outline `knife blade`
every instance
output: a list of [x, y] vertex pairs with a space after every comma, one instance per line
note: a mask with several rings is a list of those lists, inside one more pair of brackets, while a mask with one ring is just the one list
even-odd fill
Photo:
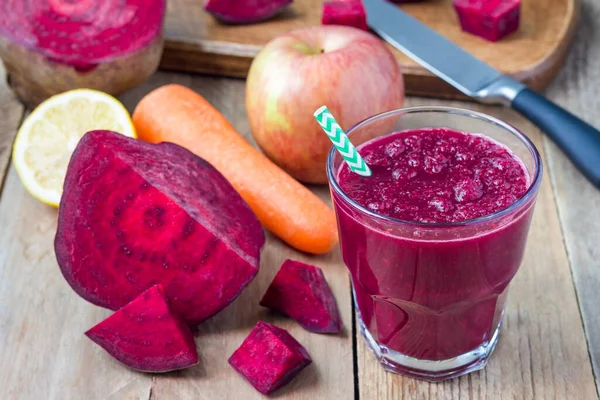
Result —
[[590, 125], [526, 86], [510, 77], [501, 73], [409, 15], [387, 0], [363, 0], [367, 15], [368, 25], [386, 41], [412, 59], [468, 96], [481, 102], [500, 104], [511, 107], [538, 126], [543, 131], [557, 144], [591, 183], [600, 189], [600, 132]]

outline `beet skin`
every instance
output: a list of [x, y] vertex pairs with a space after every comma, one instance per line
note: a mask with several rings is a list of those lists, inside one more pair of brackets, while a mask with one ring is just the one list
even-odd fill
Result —
[[223, 309], [237, 297], [258, 272], [261, 247], [264, 243], [264, 233], [254, 214], [225, 178], [208, 163], [180, 146], [170, 143], [150, 144], [108, 131], [92, 131], [83, 136], [73, 154], [66, 175], [59, 213], [55, 245], [57, 261], [66, 280], [79, 295], [97, 305], [115, 310], [125, 305], [153, 285], [161, 283], [173, 310], [190, 325], [196, 325]]

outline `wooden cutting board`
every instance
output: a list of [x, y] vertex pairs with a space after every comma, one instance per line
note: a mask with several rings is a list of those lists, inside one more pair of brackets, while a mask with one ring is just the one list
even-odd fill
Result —
[[[522, 0], [521, 30], [496, 43], [491, 43], [478, 37], [462, 32], [450, 0], [430, 0], [421, 3], [405, 4], [402, 9], [496, 68], [524, 82], [537, 91], [545, 88], [559, 71], [562, 66], [574, 35], [579, 5], [579, 0]], [[275, 19], [254, 25], [236, 26], [220, 24], [203, 10], [203, 0], [169, 0], [166, 24], [166, 45], [161, 67], [165, 69], [196, 72], [245, 78], [253, 58], [265, 44], [277, 36], [291, 30], [307, 26], [320, 24], [322, 0], [295, 0], [292, 5]], [[396, 50], [392, 48], [405, 74], [406, 84], [408, 94], [447, 98], [462, 97], [456, 90]]]

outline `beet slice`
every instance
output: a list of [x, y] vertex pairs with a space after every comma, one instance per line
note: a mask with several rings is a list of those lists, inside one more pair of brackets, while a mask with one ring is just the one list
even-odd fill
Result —
[[165, 372], [189, 367], [198, 363], [198, 356], [193, 336], [189, 327], [177, 316], [171, 310], [161, 285], [154, 285], [139, 296], [109, 317], [86, 332], [86, 336], [100, 346], [116, 359], [131, 368], [146, 372]]
[[231, 24], [248, 24], [263, 21], [273, 17], [292, 3], [292, 0], [205, 0], [204, 9], [220, 21]]
[[520, 10], [521, 0], [454, 0], [453, 4], [459, 18], [462, 29], [467, 32], [471, 33], [493, 42], [497, 41], [509, 34], [518, 30], [520, 19]]
[[28, 106], [33, 107], [52, 95], [76, 88], [88, 88], [101, 90], [115, 95], [138, 85], [156, 70], [161, 56], [163, 45], [162, 28], [166, 7], [166, 0], [3, 0], [0, 4], [0, 56], [4, 61], [14, 91]]
[[354, 27], [365, 31], [369, 31], [366, 18], [366, 12], [361, 0], [336, 0], [332, 1], [325, 1], [323, 4], [322, 25], [342, 25]]
[[267, 395], [275, 391], [290, 382], [298, 373], [312, 362], [311, 358], [305, 348], [298, 342], [285, 330], [265, 322], [259, 321], [242, 344], [232, 355], [229, 359], [229, 364], [239, 373], [255, 388], [260, 392]]
[[342, 324], [335, 299], [320, 268], [292, 260], [286, 260], [283, 264], [265, 293], [260, 303], [263, 306], [287, 315], [299, 323], [302, 327], [311, 332], [320, 333], [336, 333], [340, 332]]
[[221, 310], [234, 300], [256, 275], [259, 267], [260, 250], [264, 242], [264, 233], [254, 214], [225, 178], [208, 163], [180, 146], [170, 143], [150, 144], [108, 131], [92, 131], [83, 136], [73, 154], [67, 173], [59, 211], [55, 248], [58, 263], [65, 278], [77, 293], [94, 304], [111, 309], [122, 307], [152, 285], [162, 283], [174, 311], [190, 325], [198, 324]]

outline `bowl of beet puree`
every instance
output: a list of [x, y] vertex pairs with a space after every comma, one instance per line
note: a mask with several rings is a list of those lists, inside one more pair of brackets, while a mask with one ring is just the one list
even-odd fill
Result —
[[510, 282], [520, 266], [542, 173], [541, 159], [533, 143], [517, 129], [495, 118], [471, 111], [444, 107], [420, 107], [397, 110], [377, 115], [359, 123], [346, 133], [371, 169], [373, 175], [365, 177], [352, 172], [339, 154], [332, 149], [327, 162], [328, 177], [339, 228], [340, 243], [343, 259], [351, 275], [359, 327], [366, 344], [386, 370], [426, 380], [437, 381], [455, 377], [484, 368], [497, 342]]

